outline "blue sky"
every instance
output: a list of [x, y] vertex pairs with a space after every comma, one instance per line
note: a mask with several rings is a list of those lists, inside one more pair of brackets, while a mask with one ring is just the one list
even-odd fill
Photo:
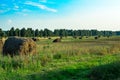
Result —
[[23, 27], [27, 28], [29, 27], [35, 29], [42, 29], [47, 28], [52, 30], [55, 29], [89, 29], [108, 30], [120, 30], [120, 0], [1, 0], [0, 3], [0, 28], [4, 29], [2, 30], [7, 30], [11, 28], [12, 27], [19, 28], [23, 28]]

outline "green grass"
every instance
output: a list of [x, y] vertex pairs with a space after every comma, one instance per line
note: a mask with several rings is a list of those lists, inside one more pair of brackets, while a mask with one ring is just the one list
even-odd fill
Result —
[[74, 39], [70, 37], [67, 38], [63, 38], [62, 42], [58, 43], [52, 43], [52, 39], [50, 40], [46, 39], [42, 39], [36, 43], [38, 44], [37, 46], [38, 54], [37, 54], [33, 56], [16, 56], [12, 58], [8, 56], [0, 56], [0, 80], [119, 80], [120, 76], [120, 63], [119, 65], [120, 59], [120, 40], [119, 42], [120, 37], [116, 37], [106, 38], [103, 37], [95, 41], [93, 37], [89, 38], [83, 38], [82, 40], [76, 39]]
[[120, 78], [120, 68], [119, 70], [120, 66], [120, 61], [115, 61], [117, 62], [110, 63], [103, 65], [98, 66], [92, 69], [91, 74], [90, 72], [90, 76], [91, 80], [119, 80]]

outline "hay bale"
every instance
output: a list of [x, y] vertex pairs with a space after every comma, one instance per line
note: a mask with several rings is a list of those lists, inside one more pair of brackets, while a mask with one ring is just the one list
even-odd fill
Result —
[[73, 36], [74, 39], [77, 39], [77, 36]]
[[39, 38], [33, 37], [32, 40], [35, 41], [39, 41]]
[[87, 35], [86, 38], [89, 38]]
[[95, 35], [94, 39], [98, 39], [97, 35], [96, 37]]
[[16, 37], [11, 37], [7, 39], [4, 44], [3, 49], [3, 55], [11, 55], [12, 56], [17, 55], [21, 55], [34, 54], [36, 53], [36, 43], [31, 39]]
[[4, 45], [4, 41], [5, 42], [7, 38], [3, 37], [2, 38], [2, 42]]
[[3, 44], [3, 42], [1, 38], [0, 40], [0, 54], [2, 52]]
[[48, 39], [52, 39], [50, 36]]
[[79, 37], [79, 39], [82, 39], [84, 37]]
[[53, 40], [53, 42], [61, 42], [61, 39], [59, 38], [55, 38], [57, 39]]
[[2, 37], [0, 40], [0, 53], [2, 53], [3, 46], [6, 39], [7, 38]]

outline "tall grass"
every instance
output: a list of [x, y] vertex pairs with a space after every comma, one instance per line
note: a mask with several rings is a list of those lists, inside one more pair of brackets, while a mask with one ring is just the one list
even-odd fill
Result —
[[87, 76], [90, 72], [93, 67], [107, 64], [119, 60], [120, 46], [120, 41], [115, 38], [111, 38], [108, 40], [104, 39], [96, 40], [91, 39], [83, 40], [68, 38], [64, 38], [62, 42], [58, 43], [52, 43], [52, 40], [44, 39], [41, 40], [36, 43], [38, 44], [37, 46], [38, 54], [34, 55], [35, 56], [30, 55], [26, 56], [15, 56], [12, 58], [9, 56], [0, 56], [0, 80], [23, 80], [28, 80], [26, 79], [32, 80], [36, 79], [37, 80], [46, 80], [51, 78], [52, 76], [52, 79], [63, 80], [71, 80], [79, 78], [80, 79], [84, 80], [88, 80], [88, 78]]

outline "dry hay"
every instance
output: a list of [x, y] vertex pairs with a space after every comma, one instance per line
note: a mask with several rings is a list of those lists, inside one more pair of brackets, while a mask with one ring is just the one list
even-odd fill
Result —
[[61, 42], [61, 39], [59, 38], [55, 38], [57, 39], [53, 40], [53, 42]]
[[31, 39], [16, 37], [11, 37], [7, 39], [4, 44], [3, 49], [3, 55], [8, 55], [12, 56], [17, 55], [21, 55], [34, 54], [36, 53], [36, 43]]
[[3, 37], [2, 38], [2, 42], [4, 45], [4, 41], [5, 42], [7, 38]]
[[1, 39], [0, 40], [0, 54], [2, 52], [3, 46], [6, 39], [7, 38], [3, 38]]
[[1, 53], [3, 46], [3, 42], [1, 38], [0, 40], [0, 53]]

